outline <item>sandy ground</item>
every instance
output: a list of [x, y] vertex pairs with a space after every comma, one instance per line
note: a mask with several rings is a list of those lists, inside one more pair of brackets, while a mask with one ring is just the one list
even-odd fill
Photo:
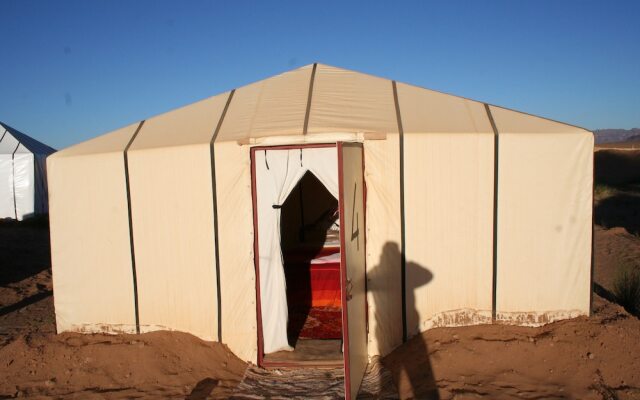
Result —
[[185, 333], [155, 332], [141, 335], [86, 335], [65, 333], [57, 336], [28, 335], [19, 337], [0, 351], [0, 376], [4, 376], [4, 382], [0, 384], [0, 395], [21, 397], [44, 396], [71, 398], [186, 398], [190, 399], [227, 398], [242, 378], [246, 364], [238, 359], [224, 346], [214, 343], [207, 343]]
[[[594, 296], [594, 317], [563, 321], [538, 328], [529, 328], [498, 325], [433, 329], [415, 337], [382, 360], [393, 376], [402, 398], [467, 399], [482, 397], [494, 399], [640, 399], [640, 320], [612, 302], [612, 281], [618, 267], [622, 262], [638, 262], [640, 258], [640, 186], [607, 187], [599, 193], [595, 211], [595, 281], [598, 295]], [[228, 397], [241, 380], [247, 365], [238, 359], [223, 345], [203, 341], [185, 333], [161, 332], [139, 335], [107, 335], [55, 334], [47, 223], [37, 221], [26, 223], [0, 223], [0, 398], [28, 397], [33, 398], [107, 398], [111, 399], [140, 398], [176, 398], [199, 399]]]
[[596, 297], [596, 317], [563, 321], [538, 328], [531, 328], [496, 325], [487, 325], [459, 328], [439, 328], [427, 331], [416, 337], [384, 359], [384, 363], [392, 372], [402, 398], [439, 399], [471, 399], [481, 397], [496, 399], [640, 399], [640, 321], [617, 306]]

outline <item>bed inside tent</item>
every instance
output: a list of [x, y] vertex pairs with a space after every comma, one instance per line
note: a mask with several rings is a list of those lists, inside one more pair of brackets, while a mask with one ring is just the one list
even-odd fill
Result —
[[[273, 244], [272, 261], [281, 253], [282, 267], [277, 263], [266, 263], [264, 247], [260, 249], [260, 272], [263, 289], [270, 292], [273, 287], [272, 271], [264, 271], [269, 267], [283, 270], [286, 295], [286, 344], [277, 346], [264, 344], [264, 365], [343, 365], [342, 340], [343, 336], [342, 317], [341, 266], [339, 212], [337, 193], [332, 193], [322, 181], [337, 189], [336, 148], [283, 150], [273, 149], [256, 152], [255, 160], [258, 178], [262, 177], [262, 184], [257, 184], [258, 188], [266, 186], [273, 188], [275, 182], [281, 182], [282, 186], [275, 198], [258, 189], [257, 201], [266, 203], [264, 208], [258, 205], [258, 209], [270, 214], [275, 210], [279, 211], [276, 216], [278, 237], [272, 239]], [[264, 339], [267, 343], [274, 329], [269, 328], [278, 317], [271, 312], [276, 306], [269, 299], [275, 297], [268, 293], [261, 292], [261, 309]], [[268, 219], [258, 215], [259, 234], [267, 231]], [[267, 198], [276, 203], [275, 199], [284, 200], [276, 204], [268, 204]], [[276, 174], [284, 179], [272, 179]], [[314, 169], [313, 164], [322, 166]]]

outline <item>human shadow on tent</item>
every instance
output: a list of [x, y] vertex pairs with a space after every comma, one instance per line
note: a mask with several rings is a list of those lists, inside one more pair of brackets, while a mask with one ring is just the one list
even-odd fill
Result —
[[[401, 294], [401, 276], [398, 268], [401, 255], [398, 244], [393, 242], [386, 242], [377, 265], [367, 271], [368, 291], [371, 295], [378, 315], [386, 314], [386, 324], [376, 324], [374, 335], [378, 342], [388, 341], [391, 336], [397, 344], [402, 341]], [[400, 347], [384, 358], [383, 363], [391, 372], [395, 383], [402, 398], [415, 398], [433, 400], [440, 400], [436, 382], [430, 359], [428, 344], [421, 334], [417, 334]], [[430, 283], [434, 277], [430, 270], [414, 262], [406, 261], [406, 317], [409, 334], [419, 331], [419, 315], [416, 299], [416, 293], [417, 289]], [[394, 320], [398, 323], [389, 323]]]

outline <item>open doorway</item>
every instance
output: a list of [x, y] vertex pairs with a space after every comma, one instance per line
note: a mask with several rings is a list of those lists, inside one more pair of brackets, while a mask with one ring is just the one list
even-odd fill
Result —
[[281, 242], [287, 291], [288, 322], [287, 333], [289, 344], [294, 348], [293, 352], [283, 351], [264, 356], [266, 361], [290, 361], [340, 365], [342, 361], [342, 301], [340, 281], [340, 237], [338, 201], [317, 178], [313, 173], [307, 171], [282, 205], [280, 226]]
[[344, 302], [344, 286], [339, 207], [339, 182], [337, 148], [335, 144], [316, 144], [312, 145], [260, 147], [251, 150], [255, 237], [256, 287], [258, 298], [258, 364], [264, 366], [340, 366], [344, 364], [343, 347], [345, 324], [342, 306]]
[[251, 151], [254, 236], [254, 259], [256, 271], [258, 366], [270, 367], [331, 366], [344, 368], [345, 398], [355, 398], [367, 365], [367, 333], [365, 216], [366, 192], [364, 177], [364, 152], [362, 143], [338, 142], [334, 144], [312, 144], [265, 147], [253, 147]]

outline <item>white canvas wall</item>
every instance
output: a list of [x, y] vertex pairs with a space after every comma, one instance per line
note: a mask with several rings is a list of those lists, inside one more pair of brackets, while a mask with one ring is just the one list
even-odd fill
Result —
[[388, 134], [386, 140], [364, 141], [366, 197], [366, 221], [367, 289], [369, 320], [368, 351], [370, 355], [385, 355], [402, 343], [403, 335], [401, 310], [402, 306], [401, 269], [401, 257], [400, 253], [401, 241], [400, 201], [399, 134]]
[[492, 296], [493, 134], [481, 133], [453, 134], [405, 135], [405, 184], [407, 331], [410, 336], [431, 327], [466, 325], [491, 321]]
[[[54, 300], [56, 315], [57, 331], [104, 332], [120, 332], [135, 333], [135, 311], [123, 150], [138, 126], [133, 124], [87, 144], [82, 144], [64, 153], [58, 153], [48, 159], [50, 206], [50, 226], [53, 272]], [[101, 145], [110, 152], [73, 156], [86, 150], [92, 150]]]
[[215, 248], [211, 156], [210, 144], [227, 99], [223, 94], [206, 99], [189, 106], [146, 120], [128, 151], [129, 188], [131, 197], [131, 210], [138, 288], [140, 330], [144, 332], [162, 329], [186, 331], [206, 340], [218, 340], [217, 266], [215, 259]]
[[17, 217], [18, 221], [35, 214], [35, 173], [34, 167], [35, 165], [34, 154], [27, 152], [17, 153], [14, 155], [13, 166], [13, 172], [15, 204]]
[[217, 340], [217, 296], [214, 229], [210, 148], [208, 144], [129, 151], [128, 155], [138, 291], [140, 323], [142, 332], [164, 329], [190, 332], [206, 340]]
[[14, 201], [13, 161], [11, 154], [0, 154], [0, 218], [14, 218], [16, 217]]
[[224, 142], [215, 144], [216, 179], [218, 207], [218, 231], [222, 233], [219, 237], [219, 253], [221, 278], [222, 326], [222, 341], [241, 359], [257, 363], [257, 342], [256, 289], [255, 270], [253, 254], [254, 236], [251, 193], [251, 176], [249, 146], [240, 146], [234, 142]]
[[593, 157], [593, 136], [580, 129], [498, 108], [491, 107], [500, 133], [499, 147], [497, 318], [507, 322], [528, 325], [538, 325], [560, 319], [588, 314], [591, 285], [591, 248]]
[[26, 217], [34, 215], [35, 209], [35, 194], [34, 155], [15, 138], [8, 132], [2, 136], [2, 141], [0, 144], [0, 218], [8, 218], [22, 220]]

